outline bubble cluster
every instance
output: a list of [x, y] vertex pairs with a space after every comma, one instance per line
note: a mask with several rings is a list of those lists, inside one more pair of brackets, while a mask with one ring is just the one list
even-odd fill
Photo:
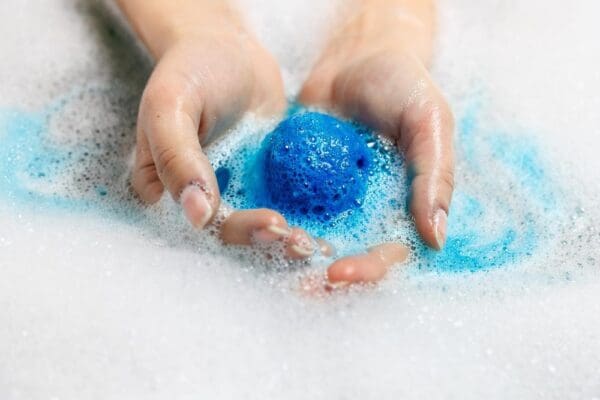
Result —
[[[186, 222], [179, 207], [168, 194], [154, 205], [141, 204], [128, 185], [137, 105], [151, 66], [131, 37], [101, 10], [101, 1], [63, 0], [29, 2], [6, 0], [0, 2], [0, 33], [3, 58], [0, 73], [0, 397], [12, 400], [52, 398], [158, 398], [415, 399], [593, 399], [598, 397], [600, 314], [600, 223], [597, 155], [600, 97], [597, 3], [535, 0], [511, 2], [458, 0], [441, 1], [434, 78], [446, 94], [456, 117], [456, 190], [450, 210], [447, 245], [443, 253], [425, 249], [415, 232], [407, 206], [408, 191], [404, 161], [392, 142], [374, 132], [359, 132], [373, 155], [362, 206], [334, 216], [327, 224], [292, 215], [291, 221], [333, 241], [343, 254], [360, 252], [379, 241], [399, 241], [411, 245], [411, 261], [395, 268], [380, 285], [314, 298], [305, 284], [307, 276], [320, 278], [330, 261], [318, 260], [291, 266], [277, 247], [222, 247], [217, 227], [199, 233]], [[333, 3], [321, 1], [238, 0], [265, 43], [280, 60], [290, 99], [296, 95], [327, 32], [337, 25], [330, 20]], [[216, 169], [225, 202], [234, 207], [256, 207], [254, 188], [248, 185], [263, 139], [281, 120], [248, 116], [219, 140], [204, 147]], [[216, 220], [220, 223], [230, 210], [224, 207]]]
[[334, 241], [341, 255], [364, 250], [365, 242], [376, 242], [392, 240], [408, 240], [412, 222], [407, 217], [404, 205], [408, 190], [404, 159], [390, 140], [375, 133], [358, 124], [349, 122], [321, 113], [297, 107], [290, 107], [290, 116], [273, 129], [268, 125], [246, 125], [207, 149], [214, 165], [223, 200], [237, 208], [270, 208], [280, 211], [291, 224], [300, 226], [312, 233]]

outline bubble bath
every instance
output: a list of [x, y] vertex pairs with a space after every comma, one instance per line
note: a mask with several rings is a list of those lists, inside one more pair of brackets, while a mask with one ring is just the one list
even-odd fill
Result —
[[[168, 195], [151, 207], [140, 205], [127, 187], [137, 103], [150, 69], [148, 59], [100, 3], [59, 1], [29, 9], [23, 2], [7, 1], [0, 4], [3, 62], [0, 66], [0, 283], [0, 397], [5, 398], [285, 398], [594, 398], [600, 396], [600, 329], [599, 214], [596, 209], [598, 161], [596, 155], [600, 78], [597, 73], [595, 2], [580, 2], [565, 10], [561, 2], [534, 0], [505, 7], [494, 1], [471, 2], [454, 0], [440, 4], [440, 36], [433, 74], [452, 103], [456, 119], [457, 185], [449, 219], [448, 242], [443, 252], [434, 252], [422, 246], [406, 209], [408, 191], [404, 162], [391, 141], [357, 127], [371, 158], [361, 206], [335, 209], [328, 224], [289, 215], [313, 233], [328, 237], [344, 253], [358, 252], [379, 241], [402, 241], [413, 249], [409, 264], [394, 269], [382, 285], [318, 299], [304, 294], [300, 283], [305, 274], [324, 271], [327, 261], [276, 268], [257, 251], [222, 247], [213, 235], [192, 230]], [[283, 64], [286, 85], [292, 99], [320, 45], [318, 35], [336, 10], [334, 3], [263, 1], [240, 1], [263, 40]], [[267, 200], [252, 192], [248, 174], [267, 146], [262, 141], [281, 122], [249, 116], [207, 149], [229, 203], [248, 208]], [[575, 67], [554, 52], [564, 48]], [[564, 28], [562, 39], [551, 34], [557, 24]], [[290, 29], [290, 18], [306, 30]]]
[[[389, 140], [378, 136], [364, 127], [323, 114], [292, 107], [290, 116], [282, 122], [271, 132], [259, 129], [230, 136], [215, 144], [209, 150], [215, 165], [218, 177], [225, 173], [227, 177], [227, 185], [221, 184], [223, 199], [234, 207], [243, 209], [267, 207], [281, 211], [291, 224], [300, 226], [314, 234], [335, 242], [342, 255], [364, 250], [365, 242], [391, 240], [389, 228], [382, 217], [386, 211], [404, 215], [404, 211], [399, 213], [408, 190], [405, 183], [404, 162]], [[404, 223], [404, 237], [408, 232]], [[380, 190], [384, 186], [390, 190]]]

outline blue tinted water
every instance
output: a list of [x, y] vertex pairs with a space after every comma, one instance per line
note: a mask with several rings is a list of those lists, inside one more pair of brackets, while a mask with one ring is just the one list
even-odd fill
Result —
[[[312, 233], [331, 239], [346, 254], [358, 251], [381, 240], [395, 240], [409, 241], [415, 251], [415, 263], [419, 269], [430, 271], [476, 271], [516, 264], [533, 255], [551, 235], [551, 213], [560, 211], [560, 193], [533, 137], [529, 135], [498, 131], [481, 126], [481, 106], [476, 104], [465, 112], [459, 120], [457, 144], [458, 156], [456, 190], [449, 219], [447, 245], [441, 253], [429, 250], [419, 241], [406, 210], [407, 183], [403, 159], [388, 142], [365, 130], [360, 133], [373, 157], [364, 204], [340, 213], [325, 224], [300, 213], [288, 215], [293, 223], [304, 227]], [[50, 212], [54, 210], [85, 212], [100, 212], [111, 217], [135, 222], [141, 218], [140, 205], [117, 194], [123, 191], [114, 177], [125, 172], [123, 159], [117, 162], [106, 160], [105, 145], [96, 143], [61, 144], [51, 138], [50, 123], [59, 114], [56, 106], [36, 113], [12, 109], [0, 110], [0, 198], [17, 207], [29, 205]], [[242, 143], [229, 159], [220, 160], [215, 165], [224, 199], [239, 207], [259, 206], [252, 181], [261, 147], [259, 142]], [[83, 182], [75, 191], [70, 184], [75, 182]], [[122, 166], [120, 171], [112, 171], [116, 165]], [[300, 107], [293, 112], [304, 112]]]
[[[408, 190], [400, 182], [404, 181], [404, 161], [392, 148], [392, 144], [388, 143], [361, 126], [295, 107], [292, 114], [270, 134], [261, 133], [258, 141], [252, 136], [226, 158], [217, 163], [216, 171], [223, 199], [237, 208], [272, 208], [282, 213], [291, 224], [301, 226], [313, 234], [343, 243], [345, 252], [362, 251], [369, 221], [377, 220], [382, 208], [398, 210], [403, 209], [403, 201], [397, 201]], [[266, 155], [269, 151], [276, 154], [277, 166]], [[290, 185], [292, 180], [298, 181], [296, 185]], [[362, 160], [361, 167], [356, 163]]]
[[[561, 212], [557, 199], [561, 189], [554, 183], [541, 155], [538, 146], [532, 136], [525, 133], [510, 133], [481, 128], [479, 118], [481, 106], [477, 102], [460, 118], [458, 126], [458, 141], [459, 167], [480, 181], [478, 185], [472, 185], [481, 189], [474, 193], [468, 184], [461, 188], [460, 180], [454, 197], [448, 223], [448, 238], [444, 251], [436, 252], [419, 245], [419, 263], [422, 268], [449, 271], [476, 271], [518, 263], [534, 254], [552, 235], [552, 216]], [[490, 215], [492, 206], [496, 206], [494, 216]]]

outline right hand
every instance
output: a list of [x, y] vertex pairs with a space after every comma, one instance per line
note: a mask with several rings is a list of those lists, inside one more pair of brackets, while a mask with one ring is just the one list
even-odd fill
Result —
[[137, 139], [134, 168], [132, 174], [132, 186], [142, 200], [151, 203], [158, 201], [166, 189], [176, 201], [181, 202], [185, 214], [194, 227], [201, 228], [210, 222], [219, 207], [220, 195], [213, 169], [202, 148], [207, 139], [231, 126], [248, 110], [263, 114], [277, 114], [283, 112], [286, 103], [280, 71], [276, 61], [257, 41], [253, 35], [237, 24], [233, 30], [229, 24], [213, 27], [200, 26], [197, 32], [188, 32], [164, 49], [148, 82], [142, 97], [137, 122]]

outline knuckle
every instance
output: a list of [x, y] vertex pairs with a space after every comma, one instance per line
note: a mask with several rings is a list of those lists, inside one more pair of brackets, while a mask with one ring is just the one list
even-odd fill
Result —
[[153, 162], [142, 164], [138, 165], [135, 170], [135, 174], [140, 177], [145, 181], [149, 182], [159, 180], [156, 169]]
[[441, 183], [447, 187], [451, 191], [453, 191], [455, 187], [455, 183], [454, 172], [452, 168], [447, 167], [441, 169], [438, 178]]
[[147, 83], [142, 95], [141, 108], [154, 109], [166, 106], [176, 104], [182, 93], [186, 93], [188, 89], [189, 84], [177, 74], [169, 73], [165, 73], [159, 64], [155, 70]]
[[[201, 154], [191, 149], [182, 149], [169, 146], [160, 150], [156, 153], [155, 162], [157, 175], [172, 195], [177, 198], [182, 190], [189, 184], [194, 181], [199, 181], [211, 188], [217, 187], [216, 182], [209, 178], [206, 178], [202, 172], [203, 168], [199, 166]], [[218, 190], [212, 190], [208, 200], [212, 202], [214, 206], [217, 206], [219, 201]], [[197, 171], [200, 167], [200, 172]]]
[[179, 154], [174, 148], [170, 147], [166, 147], [158, 152], [156, 156], [156, 160], [157, 172], [160, 177], [167, 175], [172, 171], [175, 170], [175, 166], [179, 158]]

